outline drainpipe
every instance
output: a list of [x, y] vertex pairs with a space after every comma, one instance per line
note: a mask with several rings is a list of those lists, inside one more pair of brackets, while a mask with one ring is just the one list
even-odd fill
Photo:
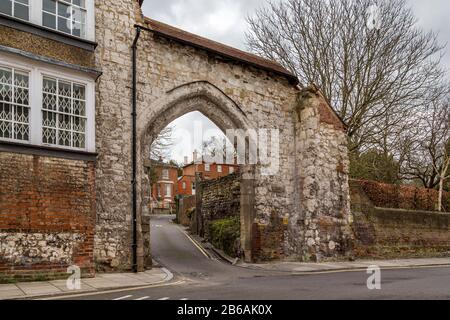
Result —
[[136, 188], [137, 178], [137, 156], [136, 152], [137, 122], [137, 43], [139, 39], [141, 31], [141, 27], [136, 27], [136, 33], [135, 38], [132, 45], [132, 76], [132, 234], [132, 268], [133, 272], [138, 273], [137, 256], [137, 192]]
[[137, 44], [142, 30], [151, 32], [152, 30], [148, 28], [137, 25], [135, 25], [136, 33], [132, 46], [132, 117], [132, 186], [132, 271], [136, 273], [138, 272], [137, 254], [137, 188], [136, 190], [137, 182], [137, 133], [137, 48]]

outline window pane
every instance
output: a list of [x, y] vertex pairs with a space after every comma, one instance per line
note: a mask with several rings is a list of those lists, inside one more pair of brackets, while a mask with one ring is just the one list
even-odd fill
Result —
[[70, 98], [62, 97], [60, 96], [58, 100], [58, 107], [59, 105], [58, 111], [61, 112], [66, 113], [70, 113], [71, 111], [71, 100]]
[[0, 120], [0, 138], [12, 139], [12, 123], [10, 122]]
[[58, 18], [58, 30], [65, 33], [71, 34], [71, 21], [67, 19], [59, 17]]
[[73, 121], [73, 126], [72, 130], [77, 132], [81, 132], [83, 133], [85, 132], [86, 120], [82, 118], [74, 117], [72, 117]]
[[86, 13], [85, 11], [75, 7], [72, 7], [72, 10], [73, 14], [72, 18], [74, 21], [82, 23], [86, 23]]
[[58, 2], [58, 16], [68, 18], [70, 18], [71, 14], [71, 10], [70, 6], [65, 4], [61, 2]]
[[15, 0], [15, 2], [21, 3], [27, 5], [29, 4], [29, 0]]
[[24, 105], [28, 105], [29, 103], [29, 94], [28, 89], [27, 89], [16, 87], [15, 90], [15, 97], [14, 102], [17, 104]]
[[55, 129], [43, 128], [43, 143], [48, 144], [56, 144], [56, 131]]
[[12, 100], [12, 88], [10, 85], [2, 84], [0, 82], [0, 101], [7, 102], [11, 102]]
[[0, 103], [0, 120], [5, 120], [12, 121], [12, 109], [10, 104], [2, 103]]
[[59, 87], [58, 94], [61, 96], [67, 97], [71, 97], [72, 95], [71, 84], [67, 82], [59, 81], [58, 89]]
[[58, 134], [59, 134], [58, 144], [62, 146], [66, 146], [70, 147], [71, 145], [71, 135], [70, 131], [66, 131], [60, 130]]
[[15, 74], [14, 81], [14, 85], [20, 87], [24, 88], [28, 88], [29, 80], [29, 78], [27, 74], [22, 74], [16, 71]]
[[86, 114], [86, 106], [84, 101], [73, 100], [73, 109], [72, 113], [75, 115], [80, 116], [85, 116]]
[[14, 8], [14, 16], [20, 19], [27, 20], [28, 22], [29, 18], [29, 7], [21, 4], [19, 3], [15, 3]]
[[48, 12], [55, 13], [56, 13], [56, 1], [52, 0], [43, 0], [43, 10]]
[[12, 4], [11, 0], [0, 0], [0, 12], [8, 15], [12, 15]]
[[72, 33], [72, 35], [79, 37], [82, 37], [81, 26], [81, 24], [79, 23], [74, 23]]
[[18, 140], [22, 140], [24, 141], [29, 140], [29, 125], [27, 124], [16, 123], [15, 125], [14, 132], [14, 139]]
[[10, 69], [0, 69], [0, 83], [8, 84], [12, 84], [12, 73]]
[[56, 80], [47, 78], [44, 78], [43, 89], [43, 91], [49, 93], [56, 94]]
[[56, 113], [51, 112], [47, 111], [43, 111], [43, 121], [42, 125], [45, 127], [56, 128]]
[[45, 12], [43, 12], [43, 26], [48, 27], [54, 29], [56, 29], [56, 16], [49, 14]]
[[83, 8], [85, 8], [85, 0], [72, 0], [72, 3], [75, 5], [79, 6]]
[[73, 133], [73, 147], [78, 148], [85, 148], [85, 134], [79, 133]]

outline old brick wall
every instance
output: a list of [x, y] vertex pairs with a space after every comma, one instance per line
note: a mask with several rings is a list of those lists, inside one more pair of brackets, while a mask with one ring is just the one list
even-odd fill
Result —
[[95, 162], [61, 159], [42, 156], [0, 152], [0, 279], [17, 278], [30, 278], [55, 277], [66, 273], [68, 265], [76, 265], [80, 267], [84, 275], [89, 276], [94, 274], [93, 256], [95, 216]]
[[436, 256], [450, 256], [450, 213], [440, 213], [436, 212], [386, 208], [375, 207], [359, 182], [351, 180], [351, 200], [354, 219], [352, 226], [355, 237], [353, 252], [357, 258], [378, 258], [382, 259]]

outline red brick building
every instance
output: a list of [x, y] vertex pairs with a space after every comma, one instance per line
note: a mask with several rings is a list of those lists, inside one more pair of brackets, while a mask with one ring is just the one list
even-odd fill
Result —
[[[202, 179], [207, 180], [211, 180], [226, 176], [233, 173], [239, 171], [239, 165], [220, 164], [214, 163], [210, 164], [203, 161], [201, 162], [193, 162], [186, 164], [183, 168], [183, 174], [178, 180], [178, 194], [182, 196], [188, 196], [195, 195], [195, 177], [196, 173], [201, 173]], [[196, 157], [194, 154], [194, 160]]]
[[151, 187], [151, 208], [156, 209], [171, 209], [175, 202], [175, 197], [178, 191], [178, 166], [160, 161], [150, 160], [146, 162], [146, 167], [149, 168]]

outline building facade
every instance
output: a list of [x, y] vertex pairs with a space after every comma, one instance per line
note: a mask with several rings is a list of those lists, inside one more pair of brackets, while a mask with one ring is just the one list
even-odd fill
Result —
[[[212, 163], [208, 163], [204, 161], [194, 161], [187, 164], [181, 169], [183, 170], [182, 175], [179, 179], [178, 184], [178, 195], [183, 196], [190, 196], [195, 195], [195, 187], [196, 175], [198, 174], [202, 180], [212, 180], [220, 178], [235, 173], [239, 171], [239, 165], [222, 164]], [[194, 154], [194, 160], [196, 157]]]
[[144, 164], [154, 137], [173, 120], [189, 112], [200, 111], [223, 130], [238, 129], [245, 131], [262, 128], [276, 130], [283, 136], [277, 148], [280, 154], [278, 169], [273, 175], [266, 175], [258, 164], [242, 167], [241, 241], [246, 260], [252, 260], [252, 229], [265, 227], [265, 231], [281, 221], [288, 223], [283, 238], [271, 237], [269, 230], [264, 233], [267, 259], [323, 260], [346, 255], [352, 238], [348, 186], [348, 162], [345, 126], [315, 87], [300, 89], [295, 76], [278, 64], [144, 17], [140, 7], [142, 0], [22, 0], [1, 1], [0, 8], [0, 277], [64, 276], [69, 265], [79, 266], [84, 275], [92, 275], [96, 271], [145, 269], [150, 261], [149, 180]]
[[95, 14], [94, 1], [26, 1], [1, 1], [0, 6], [0, 277], [32, 277], [35, 273], [54, 275], [65, 273], [70, 265], [78, 265], [85, 275], [94, 274], [94, 242], [96, 211], [95, 169], [96, 157], [96, 118], [95, 101], [96, 81], [101, 73], [95, 62]]
[[173, 211], [175, 204], [175, 199], [178, 193], [178, 167], [162, 161], [148, 160], [145, 166], [149, 168], [149, 172], [151, 183], [151, 196], [150, 209], [152, 210], [157, 209]]

